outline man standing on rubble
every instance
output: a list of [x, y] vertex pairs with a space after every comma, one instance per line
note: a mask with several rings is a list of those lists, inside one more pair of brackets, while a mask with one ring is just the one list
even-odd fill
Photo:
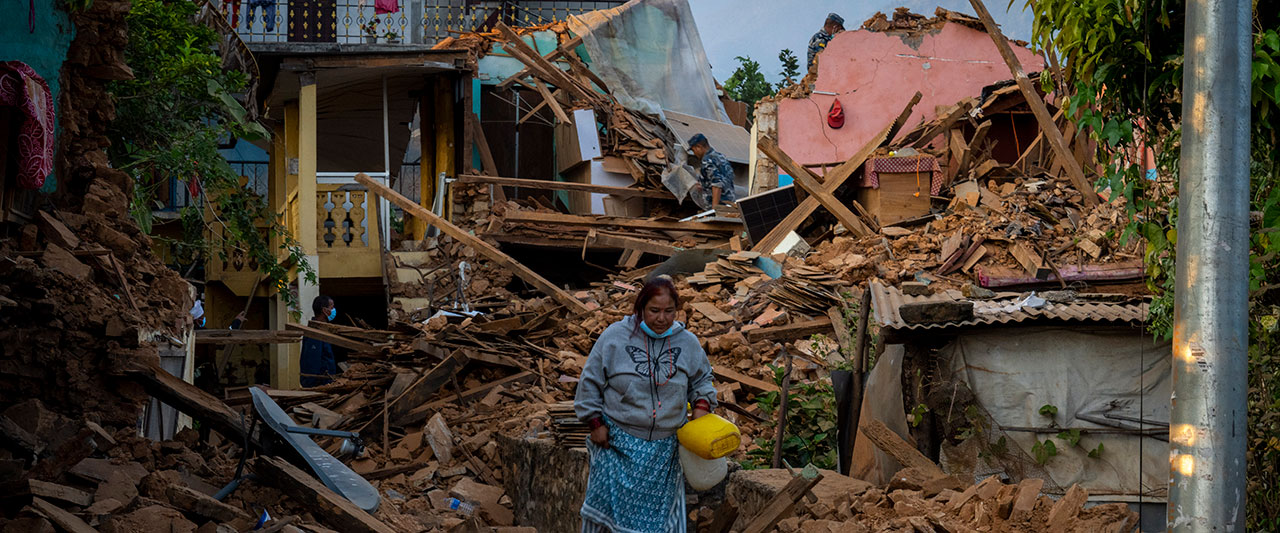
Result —
[[734, 173], [731, 165], [724, 155], [710, 147], [708, 139], [703, 134], [699, 133], [689, 139], [688, 143], [691, 149], [701, 162], [699, 181], [697, 188], [704, 198], [705, 208], [711, 208], [716, 205], [733, 203], [736, 199], [734, 189]]
[[[300, 384], [304, 387], [314, 387], [332, 382], [332, 377], [338, 373], [332, 345], [306, 336], [303, 340], [300, 361]], [[313, 299], [312, 306], [314, 314], [313, 320], [327, 323], [336, 318], [336, 307], [333, 299], [329, 296], [321, 295]]]
[[717, 405], [711, 365], [696, 336], [674, 318], [681, 307], [678, 292], [669, 278], [661, 275], [647, 282], [636, 297], [634, 313], [609, 326], [593, 346], [577, 387], [574, 404], [576, 416], [592, 428], [589, 443], [590, 459], [586, 493], [580, 513], [583, 519], [581, 533], [629, 532], [644, 533], [683, 533], [687, 530], [683, 472], [678, 454], [676, 433], [691, 415], [695, 419], [707, 414]]
[[834, 35], [845, 30], [843, 25], [844, 19], [839, 15], [835, 13], [829, 13], [826, 19], [822, 30], [814, 34], [809, 43], [807, 61], [807, 71], [813, 68], [817, 53], [823, 51]]

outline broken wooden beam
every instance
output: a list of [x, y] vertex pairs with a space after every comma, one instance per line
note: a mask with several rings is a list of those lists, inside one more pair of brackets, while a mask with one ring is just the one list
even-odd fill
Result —
[[516, 383], [526, 383], [531, 382], [538, 377], [534, 372], [525, 371], [514, 375], [469, 389], [456, 396], [446, 398], [422, 405], [415, 408], [401, 418], [398, 422], [393, 421], [393, 425], [405, 426], [409, 424], [419, 423], [427, 419], [430, 415], [446, 405], [460, 400], [467, 401], [481, 398], [491, 390], [498, 387]]
[[548, 224], [558, 226], [617, 227], [621, 228], [718, 233], [736, 233], [742, 229], [741, 223], [719, 222], [684, 222], [673, 220], [656, 220], [637, 218], [573, 215], [542, 212], [508, 210], [503, 218], [507, 221], [518, 223]]
[[415, 217], [419, 218], [466, 245], [500, 266], [511, 270], [519, 277], [537, 288], [574, 312], [583, 313], [591, 311], [584, 303], [574, 298], [568, 293], [486, 242], [387, 187], [373, 180], [366, 173], [358, 173], [355, 177], [356, 181], [367, 187], [370, 192], [387, 199]]
[[761, 340], [782, 339], [791, 340], [805, 338], [817, 333], [825, 333], [831, 331], [834, 326], [830, 317], [821, 317], [816, 319], [779, 326], [772, 326], [749, 330], [745, 332], [749, 342], [753, 343]]
[[906, 468], [917, 468], [933, 477], [938, 477], [946, 475], [939, 466], [925, 456], [912, 445], [908, 443], [879, 420], [870, 417], [860, 428], [860, 432], [877, 447], [892, 457]]
[[605, 194], [628, 197], [641, 197], [674, 200], [674, 196], [667, 191], [629, 187], [610, 186], [560, 181], [462, 174], [457, 181], [461, 183], [483, 183], [506, 186], [538, 189], [576, 191]]
[[252, 467], [254, 471], [264, 483], [277, 487], [305, 505], [307, 509], [327, 524], [341, 531], [352, 532], [395, 533], [393, 530], [345, 498], [331, 490], [318, 480], [281, 458], [269, 456], [259, 456], [253, 460]]
[[991, 288], [1048, 283], [1058, 284], [1060, 274], [1061, 279], [1069, 283], [1076, 282], [1086, 282], [1103, 283], [1137, 281], [1143, 278], [1144, 270], [1139, 261], [1108, 265], [1066, 265], [1058, 269], [1058, 273], [1051, 273], [1043, 280], [1006, 267], [997, 266], [981, 267], [976, 271], [980, 286], [987, 288]]
[[684, 249], [677, 247], [645, 239], [607, 233], [602, 231], [594, 231], [586, 237], [588, 244], [592, 244], [654, 254], [670, 258]]
[[763, 533], [773, 530], [777, 523], [793, 510], [796, 504], [809, 493], [811, 489], [823, 479], [823, 474], [819, 472], [811, 479], [807, 478], [802, 475], [793, 477], [771, 501], [752, 518], [743, 531], [745, 533]]
[[[171, 374], [156, 364], [133, 361], [125, 372], [143, 385], [144, 389], [154, 397], [215, 430], [237, 443], [243, 443], [249, 429], [248, 424], [241, 414], [228, 406], [219, 399]], [[261, 449], [260, 445], [256, 437], [250, 437], [250, 442]]]
[[73, 514], [58, 507], [49, 502], [38, 497], [32, 498], [32, 507], [51, 521], [64, 531], [71, 533], [98, 533], [98, 530], [90, 526], [81, 519]]
[[470, 359], [460, 350], [456, 350], [444, 360], [437, 364], [388, 404], [388, 415], [390, 419], [397, 420], [415, 408], [423, 404], [455, 376]]
[[1022, 66], [982, 0], [969, 0], [1011, 72], [1028, 105], [1036, 118], [1042, 131], [1058, 159], [1062, 162], [1073, 185], [1080, 191], [1087, 206], [1096, 207], [1100, 203], [1099, 198], [1084, 173], [1083, 169], [1072, 153], [1043, 100], [1024, 71]]
[[63, 485], [34, 479], [28, 479], [28, 494], [35, 496], [68, 503], [81, 507], [87, 507], [93, 503], [93, 495], [85, 491]]
[[727, 381], [731, 381], [739, 383], [743, 387], [752, 390], [757, 393], [777, 392], [780, 390], [777, 385], [750, 377], [728, 368], [720, 365], [713, 365], [713, 374], [716, 378]]
[[357, 353], [377, 353], [378, 349], [370, 344], [350, 339], [346, 337], [315, 328], [310, 327], [291, 322], [288, 322], [285, 329], [300, 332], [302, 336], [344, 348]]
[[818, 183], [817, 178], [812, 172], [798, 164], [777, 146], [777, 142], [771, 138], [766, 136], [761, 138], [757, 144], [758, 149], [776, 163], [783, 170], [792, 176], [795, 183], [811, 195], [848, 230], [859, 237], [869, 236], [873, 233], [860, 218], [822, 186]]
[[296, 331], [276, 330], [246, 330], [217, 329], [213, 330], [195, 330], [195, 341], [197, 345], [268, 344], [288, 344], [300, 342], [303, 336]]

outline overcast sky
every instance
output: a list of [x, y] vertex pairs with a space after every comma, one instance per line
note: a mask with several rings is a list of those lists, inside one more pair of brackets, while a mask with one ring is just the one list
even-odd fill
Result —
[[[937, 6], [972, 15], [974, 11], [968, 0], [797, 0], [781, 2], [776, 0], [688, 0], [716, 79], [723, 83], [738, 66], [734, 56], [747, 56], [759, 63], [767, 79], [774, 84], [780, 81], [781, 66], [777, 56], [782, 49], [789, 48], [796, 54], [803, 71], [809, 38], [821, 27], [827, 13], [836, 12], [844, 18], [846, 29], [854, 30], [879, 10], [890, 16], [896, 7], [909, 7], [913, 12], [932, 17]], [[1032, 15], [1022, 10], [1025, 1], [1016, 0], [1010, 12], [1003, 11], [1008, 2], [1000, 0], [989, 0], [986, 5], [1009, 38], [1027, 40], [1030, 34]]]

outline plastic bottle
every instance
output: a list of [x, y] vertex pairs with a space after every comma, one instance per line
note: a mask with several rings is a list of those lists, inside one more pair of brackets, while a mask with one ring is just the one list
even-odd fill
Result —
[[467, 502], [462, 501], [456, 498], [449, 498], [447, 502], [450, 509], [457, 511], [469, 516], [474, 513], [474, 506]]

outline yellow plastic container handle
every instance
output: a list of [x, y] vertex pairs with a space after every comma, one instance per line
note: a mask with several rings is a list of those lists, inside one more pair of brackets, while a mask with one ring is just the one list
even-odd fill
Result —
[[677, 432], [678, 440], [682, 446], [699, 457], [709, 460], [723, 457], [738, 449], [741, 441], [741, 435], [739, 429], [731, 422], [715, 414], [708, 414], [684, 424]]

